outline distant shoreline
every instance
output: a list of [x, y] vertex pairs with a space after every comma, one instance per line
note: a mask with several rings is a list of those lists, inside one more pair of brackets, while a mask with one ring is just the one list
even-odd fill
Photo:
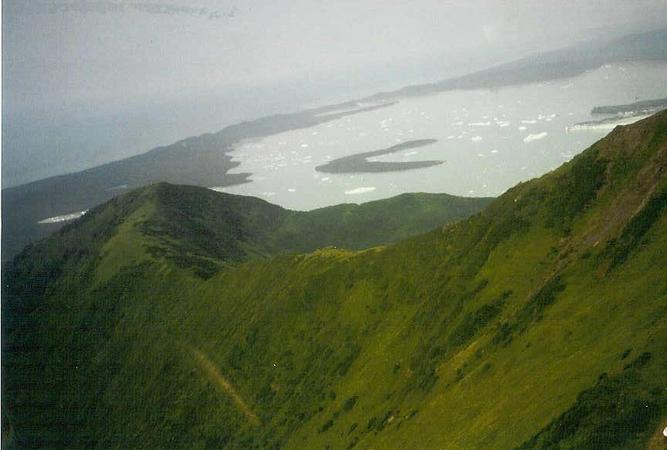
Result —
[[649, 115], [660, 110], [667, 108], [667, 98], [663, 98], [659, 99], [655, 99], [639, 101], [633, 103], [620, 105], [613, 105], [597, 106], [592, 109], [591, 114], [595, 115], [600, 114], [613, 114], [626, 116], [627, 115]]

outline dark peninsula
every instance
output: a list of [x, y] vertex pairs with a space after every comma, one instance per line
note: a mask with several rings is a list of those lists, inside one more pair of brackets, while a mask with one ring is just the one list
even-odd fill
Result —
[[336, 159], [315, 168], [317, 172], [332, 173], [342, 173], [379, 172], [402, 171], [429, 167], [442, 164], [444, 161], [436, 160], [432, 160], [401, 162], [391, 162], [369, 161], [368, 158], [381, 156], [413, 148], [417, 148], [435, 143], [438, 139], [420, 139], [405, 142], [383, 149], [367, 152], [360, 153]]

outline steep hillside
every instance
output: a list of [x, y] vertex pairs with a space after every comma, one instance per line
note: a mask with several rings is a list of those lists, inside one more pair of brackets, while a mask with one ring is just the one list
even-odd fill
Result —
[[[82, 448], [379, 449], [640, 449], [662, 444], [660, 433], [667, 424], [667, 129], [667, 112], [617, 130], [554, 172], [511, 189], [476, 216], [388, 246], [356, 251], [328, 247], [308, 254], [256, 258], [300, 237], [295, 216], [279, 220], [280, 210], [257, 205], [236, 216], [212, 214], [218, 221], [206, 242], [192, 236], [212, 207], [190, 204], [187, 188], [159, 185], [107, 205], [48, 240], [24, 252], [5, 271], [3, 321], [4, 434], [17, 447]], [[221, 270], [203, 277], [169, 252], [186, 245], [185, 254], [220, 265]], [[173, 231], [151, 223], [151, 217], [176, 218], [181, 214], [184, 223]], [[181, 199], [170, 193], [171, 202], [143, 202], [142, 196], [182, 190]], [[226, 240], [236, 250], [218, 254], [216, 240]], [[328, 221], [311, 216], [305, 230]], [[154, 205], [170, 213], [155, 215]]]
[[86, 256], [104, 254], [112, 272], [121, 265], [127, 265], [148, 255], [167, 260], [179, 267], [193, 270], [199, 277], [208, 278], [227, 263], [284, 252], [305, 252], [328, 246], [336, 246], [354, 250], [395, 242], [406, 237], [431, 230], [440, 225], [469, 217], [489, 204], [493, 198], [472, 198], [451, 196], [446, 194], [403, 194], [392, 198], [361, 204], [344, 204], [305, 212], [287, 210], [257, 198], [221, 193], [198, 187], [158, 183], [116, 198], [88, 213], [75, 224], [67, 226], [50, 239], [33, 246], [19, 256], [8, 272], [25, 265], [42, 264], [47, 259], [59, 264], [68, 259], [68, 254], [83, 252]]

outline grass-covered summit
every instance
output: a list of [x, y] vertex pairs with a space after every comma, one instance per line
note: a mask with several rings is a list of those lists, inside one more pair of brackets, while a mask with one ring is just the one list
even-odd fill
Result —
[[[667, 113], [660, 113], [633, 125], [619, 128], [556, 171], [513, 188], [472, 217], [390, 245], [357, 250], [384, 240], [364, 231], [383, 229], [357, 219], [361, 207], [345, 206], [302, 218], [257, 200], [228, 196], [215, 208], [217, 194], [180, 186], [157, 185], [107, 203], [51, 238], [23, 252], [4, 270], [3, 321], [4, 430], [6, 439], [17, 447], [82, 448], [380, 449], [642, 449], [664, 447], [661, 432], [667, 420]], [[397, 216], [406, 215], [406, 198], [394, 199]]]

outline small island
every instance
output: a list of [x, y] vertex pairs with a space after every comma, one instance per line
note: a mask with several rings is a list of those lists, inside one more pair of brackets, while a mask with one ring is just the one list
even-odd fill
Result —
[[442, 164], [445, 161], [435, 160], [392, 162], [369, 161], [369, 158], [376, 157], [409, 149], [430, 145], [437, 142], [437, 139], [420, 139], [405, 142], [383, 149], [367, 152], [360, 153], [336, 159], [315, 168], [317, 172], [342, 174], [343, 173], [382, 172], [401, 171], [424, 168]]

